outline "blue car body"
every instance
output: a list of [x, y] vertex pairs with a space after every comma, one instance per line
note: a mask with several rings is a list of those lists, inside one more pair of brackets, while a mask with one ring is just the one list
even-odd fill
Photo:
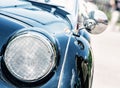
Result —
[[[90, 44], [90, 39], [89, 35], [84, 28], [80, 30], [78, 35], [74, 34], [70, 31], [77, 28], [77, 18], [74, 20], [71, 19], [70, 13], [61, 9], [56, 6], [48, 5], [50, 4], [39, 3], [32, 1], [21, 1], [5, 4], [4, 0], [0, 5], [0, 65], [0, 88], [91, 88], [93, 72], [93, 57]], [[48, 75], [36, 82], [24, 82], [16, 78], [11, 74], [9, 72], [5, 66], [4, 61], [4, 53], [6, 49], [6, 47], [12, 39], [13, 38], [17, 36], [21, 33], [27, 32], [28, 31], [33, 31], [43, 35], [50, 39], [56, 48], [57, 57], [56, 60], [56, 65], [55, 67]], [[57, 9], [56, 10], [53, 14], [52, 9], [53, 8]]]

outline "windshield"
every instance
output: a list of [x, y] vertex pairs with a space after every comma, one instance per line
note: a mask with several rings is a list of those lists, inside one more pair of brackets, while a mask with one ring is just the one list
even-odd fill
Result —
[[33, 1], [43, 3], [57, 6], [62, 9], [72, 14], [74, 13], [76, 8], [76, 4], [77, 0], [31, 0]]
[[31, 1], [43, 3], [57, 6], [62, 7], [60, 8], [70, 12], [71, 13], [75, 10], [76, 2], [79, 0], [1, 0], [0, 3], [0, 7], [3, 7], [4, 5], [4, 7], [9, 5], [9, 6], [14, 4], [14, 5], [19, 3], [23, 4], [25, 3], [21, 1], [29, 1], [27, 2]]

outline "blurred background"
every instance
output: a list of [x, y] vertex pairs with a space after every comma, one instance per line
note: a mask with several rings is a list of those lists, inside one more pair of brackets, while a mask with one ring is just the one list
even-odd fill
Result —
[[[120, 88], [120, 67], [119, 69], [120, 65], [120, 18], [119, 16], [117, 24], [114, 25], [116, 26], [114, 29], [110, 23], [111, 19], [112, 9], [110, 4], [109, 3], [110, 0], [88, 0], [90, 1], [98, 6], [100, 10], [104, 11], [107, 15], [109, 20], [109, 24], [107, 29], [106, 30], [106, 31], [101, 34], [97, 35], [91, 35], [91, 41], [92, 39], [91, 44], [93, 49], [94, 57], [94, 64], [95, 64], [93, 83], [93, 87], [91, 88]], [[120, 12], [119, 10], [119, 14], [120, 16]]]
[[[87, 0], [91, 2], [92, 2], [97, 5], [99, 9], [105, 12], [108, 17], [109, 21], [111, 18], [111, 11], [112, 9], [110, 4], [110, 0]], [[120, 18], [118, 22], [120, 23]]]

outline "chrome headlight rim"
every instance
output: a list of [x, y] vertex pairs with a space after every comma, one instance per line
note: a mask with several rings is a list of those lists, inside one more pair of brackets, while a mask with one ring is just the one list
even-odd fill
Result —
[[[25, 32], [21, 32], [16, 35], [15, 35], [12, 37], [10, 39], [7, 44], [5, 49], [6, 49], [3, 56], [3, 60], [6, 67], [9, 73], [15, 78], [20, 81], [25, 82], [32, 82], [30, 83], [35, 82], [36, 82], [41, 80], [48, 76], [52, 71], [53, 73], [54, 68], [55, 70], [56, 62], [57, 62], [56, 59], [57, 58], [56, 55], [56, 49], [54, 44], [51, 39], [52, 38], [50, 38], [47, 36], [45, 34], [34, 31], [23, 31]], [[19, 77], [17, 77], [19, 76], [12, 72], [11, 71], [9, 67], [6, 63], [6, 59], [5, 59], [8, 46], [9, 48], [11, 44], [11, 43], [15, 41], [13, 40], [17, 40], [15, 39], [19, 38], [25, 36], [30, 36], [41, 40], [41, 38], [45, 40], [44, 41], [48, 42], [49, 46], [52, 46], [50, 47], [53, 52], [54, 56], [53, 55], [54, 59], [51, 65], [45, 73], [45, 74], [40, 77], [36, 79], [30, 80], [26, 80]]]

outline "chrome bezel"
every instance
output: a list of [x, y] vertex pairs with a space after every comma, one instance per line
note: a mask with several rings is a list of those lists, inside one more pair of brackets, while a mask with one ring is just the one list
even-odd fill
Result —
[[[12, 76], [21, 81], [26, 82], [36, 82], [42, 79], [48, 75], [55, 67], [56, 61], [56, 50], [54, 45], [52, 41], [49, 41], [51, 40], [44, 35], [36, 32], [27, 31], [29, 32], [24, 32], [19, 34], [16, 36], [15, 36], [12, 38], [11, 39], [7, 45], [6, 48], [4, 55], [4, 61], [5, 65], [10, 73], [12, 74]], [[13, 42], [18, 38], [23, 37], [25, 36], [29, 36], [39, 39], [39, 40], [47, 42], [49, 44], [49, 48], [52, 50], [54, 55], [53, 54], [54, 59], [52, 63], [51, 62], [51, 67], [49, 68], [48, 69], [45, 74], [44, 74], [40, 77], [36, 79], [32, 80], [25, 80], [20, 77], [18, 77], [18, 75], [9, 70], [11, 69], [9, 67], [6, 63], [6, 59], [5, 61], [6, 54], [8, 51], [7, 50], [10, 46], [12, 43]]]

